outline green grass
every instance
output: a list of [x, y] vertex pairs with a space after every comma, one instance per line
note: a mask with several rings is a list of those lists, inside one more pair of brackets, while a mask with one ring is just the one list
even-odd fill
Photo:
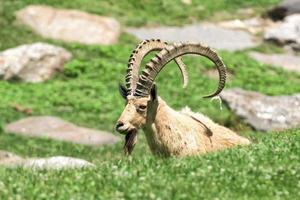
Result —
[[[112, 154], [103, 154], [103, 151], [86, 148], [84, 158], [97, 157], [104, 160], [98, 163], [96, 168], [91, 169], [56, 171], [34, 171], [21, 169], [10, 169], [0, 168], [1, 179], [0, 184], [0, 197], [4, 199], [13, 194], [15, 198], [28, 199], [143, 199], [213, 199], [217, 198], [222, 199], [297, 199], [300, 195], [299, 189], [300, 185], [299, 163], [300, 159], [300, 131], [291, 131], [268, 135], [260, 133], [255, 133], [256, 142], [249, 147], [230, 149], [220, 152], [195, 157], [162, 159], [143, 153], [144, 149], [138, 146], [138, 154], [130, 158], [111, 159]], [[68, 155], [71, 150], [73, 155], [82, 154], [82, 149], [78, 149], [75, 145], [65, 144], [64, 150]], [[63, 146], [59, 144], [53, 146], [52, 142], [40, 141], [42, 145], [48, 145], [54, 149]], [[17, 144], [23, 146], [23, 142]], [[109, 150], [118, 150], [112, 148]]]
[[[213, 102], [200, 98], [215, 89], [217, 82], [204, 75], [205, 71], [214, 67], [205, 58], [191, 57], [184, 58], [190, 77], [190, 83], [187, 89], [182, 89], [179, 71], [173, 62], [157, 78], [158, 93], [174, 108], [179, 109], [187, 105], [195, 111], [204, 113], [219, 123], [227, 126], [250, 138], [255, 142], [250, 147], [237, 148], [195, 157], [163, 159], [153, 156], [150, 152], [142, 133], [132, 157], [124, 158], [121, 143], [115, 145], [96, 148], [45, 139], [37, 139], [5, 134], [3, 128], [7, 123], [29, 116], [15, 110], [13, 105], [18, 104], [33, 110], [33, 115], [54, 115], [83, 126], [115, 132], [114, 125], [124, 107], [124, 103], [117, 90], [117, 84], [124, 79], [128, 57], [137, 42], [133, 37], [123, 33], [118, 44], [109, 46], [70, 44], [41, 38], [15, 21], [14, 12], [28, 4], [46, 4], [61, 8], [79, 8], [93, 13], [109, 15], [117, 18], [124, 25], [151, 25], [155, 24], [180, 25], [206, 19], [212, 20], [211, 16], [220, 11], [231, 13], [233, 17], [237, 8], [253, 7], [257, 10], [276, 4], [278, 0], [242, 1], [227, 1], [215, 0], [193, 1], [196, 5], [184, 6], [180, 2], [166, 1], [115, 1], [79, 0], [69, 1], [47, 0], [0, 0], [0, 50], [26, 43], [43, 41], [66, 47], [74, 56], [73, 60], [66, 64], [64, 72], [56, 76], [53, 80], [38, 84], [28, 84], [15, 81], [0, 81], [0, 149], [4, 149], [26, 157], [32, 157], [60, 155], [79, 157], [95, 163], [97, 167], [92, 169], [57, 171], [33, 171], [21, 169], [9, 169], [0, 167], [0, 199], [143, 199], [216, 199], [295, 199], [299, 198], [300, 181], [300, 130], [290, 130], [279, 133], [262, 133], [253, 131], [228, 109], [220, 110], [217, 102]], [[248, 50], [232, 53], [223, 50], [220, 54], [234, 78], [227, 83], [227, 88], [240, 87], [244, 89], [257, 91], [270, 95], [286, 95], [300, 92], [300, 75], [267, 65], [260, 64], [247, 56]], [[254, 49], [266, 53], [281, 52], [281, 49], [269, 44], [264, 44]]]

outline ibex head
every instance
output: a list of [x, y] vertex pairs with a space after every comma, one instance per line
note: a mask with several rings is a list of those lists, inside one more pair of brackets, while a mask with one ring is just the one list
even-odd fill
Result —
[[156, 88], [154, 84], [148, 97], [138, 97], [131, 95], [127, 95], [127, 89], [121, 85], [119, 85], [119, 90], [122, 96], [126, 101], [126, 106], [118, 121], [117, 120], [116, 128], [119, 133], [127, 135], [125, 137], [125, 143], [124, 148], [125, 154], [130, 154], [133, 149], [135, 144], [137, 140], [137, 133], [138, 129], [143, 128], [147, 124], [152, 124], [154, 120], [156, 111], [158, 103]]
[[[125, 152], [130, 154], [136, 142], [136, 137], [138, 129], [142, 128], [147, 124], [152, 124], [155, 118], [156, 110], [158, 103], [157, 91], [154, 82], [155, 78], [165, 65], [174, 59], [180, 70], [183, 77], [184, 87], [187, 85], [188, 79], [187, 73], [184, 65], [180, 58], [180, 56], [187, 54], [196, 54], [204, 56], [213, 61], [217, 68], [219, 73], [219, 85], [217, 90], [212, 94], [204, 97], [212, 97], [217, 95], [221, 92], [225, 85], [226, 75], [225, 66], [222, 61], [215, 52], [208, 47], [200, 44], [190, 43], [177, 43], [169, 45], [158, 40], [144, 40], [135, 49], [131, 55], [129, 60], [127, 74], [125, 78], [126, 82], [126, 87], [120, 85], [119, 88], [121, 94], [126, 100], [126, 106], [116, 125], [116, 130], [122, 134], [126, 134], [125, 141]], [[160, 50], [146, 65], [146, 66], [139, 77], [139, 70], [142, 59], [150, 52]]]

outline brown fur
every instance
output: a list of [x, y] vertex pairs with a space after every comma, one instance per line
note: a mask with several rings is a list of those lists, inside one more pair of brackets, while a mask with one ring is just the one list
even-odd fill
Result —
[[128, 133], [142, 128], [145, 133], [151, 151], [155, 154], [165, 156], [180, 156], [195, 155], [208, 152], [222, 149], [239, 145], [246, 145], [251, 143], [247, 138], [242, 137], [225, 127], [215, 123], [207, 117], [199, 113], [193, 113], [187, 108], [179, 112], [176, 111], [171, 108], [159, 97], [155, 100], [151, 100], [151, 97], [138, 98], [133, 96], [127, 96], [127, 105], [118, 122], [123, 124], [116, 129], [122, 133]]

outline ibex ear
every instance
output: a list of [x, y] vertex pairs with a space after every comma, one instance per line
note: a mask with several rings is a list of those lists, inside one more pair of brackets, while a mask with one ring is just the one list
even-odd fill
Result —
[[153, 101], [157, 100], [157, 91], [156, 86], [154, 83], [153, 85], [150, 92], [151, 101]]
[[127, 98], [127, 89], [126, 89], [124, 85], [123, 87], [123, 85], [119, 83], [119, 91], [122, 97], [126, 100]]

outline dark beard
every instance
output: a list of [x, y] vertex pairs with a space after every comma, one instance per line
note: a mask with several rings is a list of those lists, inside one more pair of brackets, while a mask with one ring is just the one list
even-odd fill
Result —
[[137, 130], [134, 130], [126, 134], [125, 139], [124, 150], [125, 155], [130, 155], [132, 152], [137, 141]]

